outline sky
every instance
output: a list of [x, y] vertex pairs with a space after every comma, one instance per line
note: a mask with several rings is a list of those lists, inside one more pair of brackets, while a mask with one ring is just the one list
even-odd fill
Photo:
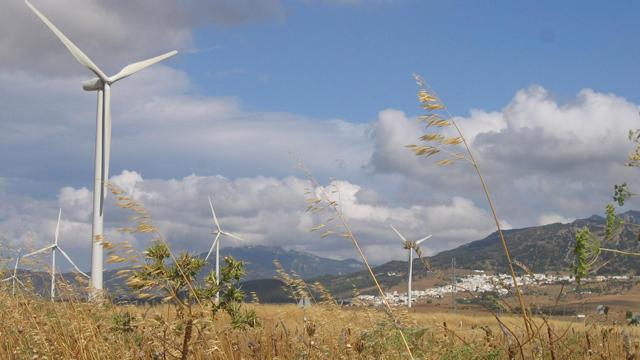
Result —
[[[32, 0], [35, 5], [108, 74], [116, 73], [123, 65], [176, 49], [180, 55], [115, 84], [113, 91], [113, 139], [110, 180], [142, 202], [174, 249], [201, 252], [209, 249], [212, 227], [206, 196], [213, 196], [223, 226], [245, 238], [247, 242], [229, 241], [223, 245], [275, 245], [333, 258], [357, 258], [351, 244], [340, 238], [322, 238], [309, 230], [322, 219], [306, 212], [305, 193], [310, 184], [294, 161], [300, 158], [323, 186], [338, 186], [345, 213], [371, 262], [378, 263], [407, 257], [388, 225], [392, 224], [413, 239], [433, 234], [423, 249], [428, 255], [485, 237], [495, 229], [473, 169], [464, 164], [441, 168], [432, 161], [413, 157], [404, 146], [415, 142], [423, 131], [415, 120], [420, 114], [412, 73], [421, 73], [447, 105], [471, 143], [494, 196], [499, 217], [506, 227], [523, 227], [567, 221], [600, 213], [611, 200], [613, 185], [625, 181], [633, 185], [636, 172], [623, 164], [633, 146], [627, 139], [628, 130], [639, 126], [638, 2], [628, 1], [444, 2], [417, 0], [156, 0], [152, 6], [143, 1]], [[81, 82], [92, 77], [22, 2], [4, 1], [0, 13], [0, 166], [0, 241], [15, 247], [35, 248], [51, 241], [58, 208], [63, 208], [61, 243], [84, 270], [89, 267], [96, 94], [82, 91]], [[141, 250], [149, 241], [116, 231], [128, 225], [127, 212], [115, 207], [111, 196], [106, 205], [107, 239], [130, 241]], [[625, 209], [640, 209], [633, 201]]]

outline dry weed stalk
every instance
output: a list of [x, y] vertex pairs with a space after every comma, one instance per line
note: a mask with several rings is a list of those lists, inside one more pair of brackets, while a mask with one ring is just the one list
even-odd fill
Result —
[[287, 273], [282, 266], [279, 260], [274, 260], [273, 262], [276, 269], [277, 277], [280, 280], [285, 284], [282, 288], [285, 293], [297, 303], [301, 300], [306, 299], [311, 299], [315, 302], [313, 295], [306, 283], [299, 275], [294, 272], [291, 274]]
[[337, 197], [337, 201], [333, 199], [318, 182], [312, 174], [307, 170], [302, 161], [298, 160], [298, 165], [311, 183], [312, 188], [307, 190], [307, 202], [308, 204], [307, 211], [314, 213], [321, 213], [328, 210], [332, 215], [323, 223], [311, 229], [313, 231], [323, 230], [322, 238], [336, 234], [351, 242], [365, 265], [385, 306], [387, 312], [393, 322], [394, 326], [400, 335], [404, 346], [410, 358], [414, 359], [413, 355], [406, 337], [401, 328], [400, 324], [394, 314], [390, 305], [387, 300], [383, 290], [347, 220], [340, 203], [340, 192], [334, 183], [331, 192]]
[[[521, 310], [522, 316], [528, 335], [531, 336], [531, 325], [526, 304], [517, 281], [510, 252], [489, 190], [478, 163], [474, 156], [469, 144], [452, 116], [444, 104], [433, 90], [429, 88], [425, 81], [418, 74], [413, 75], [419, 87], [418, 100], [426, 113], [419, 118], [421, 122], [424, 122], [428, 131], [435, 130], [426, 133], [419, 139], [428, 145], [406, 145], [416, 156], [430, 157], [437, 154], [444, 154], [446, 158], [436, 161], [438, 165], [445, 166], [463, 160], [471, 164], [475, 171], [481, 184], [483, 191], [491, 211], [508, 265], [514, 288]], [[441, 130], [452, 126], [458, 136], [449, 136], [443, 135]], [[456, 152], [449, 150], [452, 146], [463, 145], [464, 152]]]
[[313, 289], [320, 295], [320, 304], [322, 304], [336, 306], [338, 305], [338, 303], [329, 290], [322, 284], [318, 281], [317, 281], [312, 284]]
[[128, 219], [136, 224], [136, 228], [122, 228], [123, 232], [149, 234], [155, 235], [154, 241], [161, 243], [165, 246], [172, 261], [178, 265], [177, 268], [187, 285], [191, 294], [199, 305], [202, 305], [194, 286], [185, 272], [179, 265], [180, 263], [162, 234], [154, 224], [148, 212], [141, 203], [136, 200], [130, 195], [126, 194], [125, 191], [114, 184], [110, 182], [106, 184], [110, 192], [117, 198], [117, 206], [121, 208], [131, 210], [134, 214]]

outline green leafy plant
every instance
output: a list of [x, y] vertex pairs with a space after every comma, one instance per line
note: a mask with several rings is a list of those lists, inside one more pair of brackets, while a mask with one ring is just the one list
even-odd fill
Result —
[[133, 325], [134, 317], [130, 312], [126, 311], [124, 312], [117, 312], [112, 315], [112, 323], [111, 330], [117, 332], [126, 333], [131, 333], [134, 329]]
[[625, 202], [634, 195], [630, 190], [629, 192], [628, 186], [626, 182], [623, 183], [619, 185], [614, 185], [614, 196], [613, 198], [615, 202], [617, 202], [618, 206], [624, 206]]
[[224, 259], [224, 264], [221, 270], [221, 277], [219, 283], [217, 280], [213, 271], [204, 279], [205, 286], [196, 289], [196, 293], [202, 298], [213, 299], [219, 291], [221, 294], [219, 300], [211, 302], [212, 315], [215, 316], [219, 311], [224, 310], [231, 318], [233, 328], [255, 327], [259, 325], [256, 313], [251, 309], [247, 310], [242, 308], [242, 303], [245, 297], [244, 293], [240, 287], [240, 282], [245, 275], [244, 264], [240, 261], [238, 261], [227, 255]]
[[[607, 248], [601, 247], [601, 242], [597, 237], [590, 233], [588, 229], [584, 228], [576, 233], [574, 252], [576, 257], [573, 266], [573, 271], [577, 281], [579, 281], [592, 271], [592, 268], [597, 261], [602, 252], [607, 252], [631, 256], [640, 256], [640, 253], [619, 249]], [[632, 223], [625, 224], [615, 213], [615, 206], [612, 204], [607, 204], [605, 208], [605, 221], [603, 242], [614, 242], [621, 235], [624, 225], [637, 226], [639, 225]], [[631, 167], [640, 167], [640, 129], [630, 129], [628, 135], [629, 140], [633, 142], [636, 146], [633, 152], [628, 155], [628, 160], [625, 165]], [[614, 190], [613, 199], [618, 206], [623, 206], [631, 197], [637, 195], [630, 191], [627, 182], [614, 185]], [[640, 233], [637, 238], [640, 240]]]
[[573, 272], [576, 280], [579, 284], [583, 278], [588, 276], [592, 267], [598, 259], [600, 252], [600, 244], [597, 238], [591, 234], [589, 228], [585, 227], [576, 232], [574, 252], [575, 258], [573, 266]]
[[187, 291], [189, 285], [193, 284], [199, 271], [205, 266], [204, 260], [193, 256], [187, 253], [183, 253], [177, 258], [177, 262], [167, 263], [167, 261], [170, 257], [169, 248], [165, 243], [159, 242], [155, 242], [152, 246], [147, 249], [145, 253], [145, 257], [146, 263], [139, 268], [128, 280], [128, 285], [132, 288], [139, 291], [139, 297], [145, 299], [162, 296], [164, 302], [173, 302], [182, 306], [186, 306], [192, 302], [194, 293]]
[[574, 253], [575, 257], [572, 269], [577, 282], [579, 282], [589, 274], [607, 264], [605, 263], [599, 264], [600, 257], [603, 252], [613, 253], [621, 255], [634, 256], [640, 256], [640, 253], [635, 252], [622, 249], [616, 249], [601, 246], [604, 243], [613, 243], [617, 241], [621, 235], [624, 223], [615, 213], [615, 208], [613, 204], [608, 204], [605, 208], [605, 214], [604, 235], [602, 239], [592, 233], [588, 227], [584, 227], [576, 233], [575, 238]]
[[420, 346], [426, 331], [426, 328], [412, 327], [407, 327], [403, 328], [403, 337], [401, 337], [399, 332], [394, 332], [394, 325], [386, 321], [378, 321], [372, 328], [361, 333], [360, 337], [363, 347], [363, 354], [373, 357], [383, 352], [391, 352], [397, 349], [401, 349], [405, 340], [409, 343], [411, 347], [415, 352], [413, 355], [421, 358], [428, 355], [419, 350], [424, 347]]
[[[179, 255], [176, 262], [167, 262], [170, 258], [170, 250], [164, 242], [156, 241], [145, 253], [145, 264], [132, 274], [128, 281], [128, 285], [132, 288], [139, 291], [139, 297], [144, 299], [159, 298], [164, 302], [174, 305], [178, 321], [173, 328], [183, 334], [181, 355], [183, 359], [187, 358], [195, 321], [199, 318], [199, 314], [194, 310], [194, 303], [204, 305], [209, 304], [212, 319], [221, 310], [226, 311], [231, 318], [231, 323], [234, 328], [254, 327], [258, 325], [258, 320], [256, 314], [253, 310], [244, 310], [241, 304], [244, 298], [244, 294], [240, 288], [240, 282], [245, 273], [243, 263], [230, 257], [225, 257], [220, 280], [216, 279], [215, 272], [211, 271], [200, 285], [197, 280], [197, 275], [206, 264], [203, 259], [193, 256], [186, 252]], [[218, 300], [215, 295], [221, 292], [221, 296]]]
[[611, 204], [607, 204], [605, 208], [605, 240], [608, 241], [612, 240], [618, 234], [622, 227], [623, 223], [621, 219], [616, 215], [615, 211], [615, 207]]

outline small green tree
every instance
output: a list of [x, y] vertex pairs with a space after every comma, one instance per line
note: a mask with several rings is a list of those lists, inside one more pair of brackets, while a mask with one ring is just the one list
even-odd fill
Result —
[[224, 259], [225, 263], [221, 269], [221, 278], [219, 284], [216, 279], [215, 272], [211, 272], [204, 278], [204, 286], [196, 289], [196, 293], [201, 298], [210, 300], [215, 298], [216, 294], [220, 292], [220, 296], [219, 301], [210, 301], [212, 316], [214, 316], [221, 310], [226, 311], [231, 318], [232, 326], [236, 328], [253, 327], [259, 325], [256, 313], [253, 309], [247, 310], [242, 308], [242, 303], [245, 297], [244, 293], [240, 287], [240, 283], [245, 274], [244, 265], [241, 261], [238, 261], [227, 255]]
[[591, 233], [588, 227], [584, 227], [578, 231], [575, 237], [575, 243], [574, 252], [575, 258], [573, 266], [573, 272], [577, 282], [580, 283], [582, 279], [588, 276], [592, 265], [597, 261], [599, 253], [599, 243], [595, 237]]
[[[243, 263], [230, 257], [224, 257], [225, 264], [221, 269], [221, 280], [217, 281], [214, 271], [206, 275], [202, 283], [198, 282], [197, 276], [206, 264], [203, 259], [193, 256], [186, 252], [179, 255], [174, 262], [168, 262], [171, 258], [171, 251], [163, 241], [156, 241], [145, 253], [145, 264], [135, 271], [128, 281], [128, 285], [132, 288], [139, 291], [139, 297], [143, 299], [161, 298], [163, 302], [174, 304], [177, 318], [180, 322], [177, 327], [184, 330], [181, 349], [182, 359], [187, 358], [196, 315], [194, 311], [194, 304], [209, 306], [212, 318], [221, 310], [225, 310], [231, 318], [232, 326], [239, 328], [258, 325], [257, 316], [253, 310], [243, 310], [241, 304], [245, 296], [240, 288], [240, 282], [245, 273]], [[216, 299], [217, 292], [221, 292], [220, 298]]]
[[[623, 223], [622, 219], [616, 215], [614, 204], [607, 204], [605, 208], [605, 217], [604, 236], [602, 241], [590, 232], [587, 226], [576, 233], [574, 250], [575, 258], [573, 266], [573, 272], [578, 282], [592, 271], [592, 267], [597, 263], [602, 252], [608, 252], [622, 255], [633, 256], [640, 256], [640, 253], [621, 249], [606, 248], [601, 246], [601, 243], [611, 243], [618, 239], [622, 232], [623, 225], [638, 226], [637, 224], [631, 223]], [[628, 160], [625, 165], [631, 167], [640, 167], [640, 129], [629, 130], [629, 140], [636, 144], [635, 150], [628, 155]], [[626, 201], [637, 194], [630, 191], [626, 182], [619, 185], [614, 185], [614, 190], [613, 199], [619, 207], [624, 206]], [[637, 238], [640, 240], [640, 233]]]

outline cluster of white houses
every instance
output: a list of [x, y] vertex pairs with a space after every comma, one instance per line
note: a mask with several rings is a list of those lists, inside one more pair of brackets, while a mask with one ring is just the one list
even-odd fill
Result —
[[[436, 299], [455, 292], [466, 292], [478, 294], [488, 292], [493, 292], [499, 295], [503, 296], [508, 294], [513, 286], [513, 282], [510, 275], [504, 274], [488, 275], [483, 270], [475, 270], [473, 274], [457, 278], [454, 286], [451, 284], [419, 290], [412, 290], [411, 293], [413, 301], [428, 298]], [[516, 277], [517, 283], [526, 291], [526, 287], [532, 285], [540, 286], [575, 282], [574, 278], [568, 275], [538, 274], [533, 274]], [[406, 305], [408, 300], [407, 293], [401, 293], [395, 291], [384, 293], [388, 303], [396, 305]], [[619, 275], [615, 276], [597, 276], [590, 278], [584, 279], [583, 282], [603, 282], [609, 280], [616, 280], [620, 281], [631, 280], [640, 280], [640, 277], [632, 277], [625, 275]], [[382, 300], [379, 296], [371, 295], [360, 295], [359, 299], [361, 303], [372, 305], [382, 305]]]

